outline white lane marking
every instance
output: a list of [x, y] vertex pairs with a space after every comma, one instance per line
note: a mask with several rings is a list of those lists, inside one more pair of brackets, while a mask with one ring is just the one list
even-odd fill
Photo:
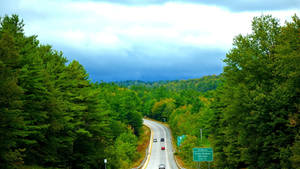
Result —
[[169, 151], [169, 153], [171, 157], [170, 156], [170, 161], [172, 165], [172, 166], [169, 167], [173, 168], [174, 166], [178, 169], [178, 168], [176, 164], [175, 159], [173, 152], [174, 154], [173, 150], [174, 152], [172, 145], [173, 147], [172, 141], [172, 137], [171, 132], [169, 128], [163, 125], [162, 125], [164, 129], [168, 135], [169, 137], [170, 135], [170, 140], [169, 141], [171, 146], [171, 150], [173, 151]]
[[166, 133], [164, 129], [161, 125], [162, 124], [160, 124], [156, 122], [154, 123], [161, 129], [162, 129], [166, 144], [165, 143], [165, 147], [166, 151], [165, 150], [166, 157], [166, 161], [167, 165], [165, 166], [168, 166], [169, 169], [170, 167], [168, 154], [168, 150], [167, 145], [168, 145], [167, 142], [167, 137]]

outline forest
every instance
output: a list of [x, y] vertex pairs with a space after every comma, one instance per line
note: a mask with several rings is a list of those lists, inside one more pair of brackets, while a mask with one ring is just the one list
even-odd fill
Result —
[[[49, 45], [40, 44], [36, 36], [25, 36], [23, 21], [16, 15], [2, 17], [0, 23], [0, 168], [104, 168], [103, 159], [107, 158], [112, 169], [128, 169], [138, 157], [136, 150], [138, 140], [142, 130], [142, 116], [166, 122], [169, 126], [176, 141], [176, 136], [187, 135], [181, 145], [177, 147], [176, 155], [184, 162], [186, 168], [196, 168], [192, 158], [192, 147], [212, 147], [214, 152], [214, 160], [211, 164], [211, 168], [230, 169], [240, 168], [257, 169], [299, 169], [300, 163], [300, 113], [300, 19], [295, 14], [290, 22], [280, 25], [279, 20], [268, 15], [253, 18], [251, 34], [236, 36], [233, 41], [233, 47], [227, 53], [224, 61], [226, 65], [222, 74], [202, 77], [198, 79], [153, 82], [129, 81], [110, 83], [93, 83], [83, 66], [77, 61], [68, 61], [62, 52], [56, 51]], [[203, 132], [203, 140], [200, 139], [200, 128]]]
[[0, 151], [0, 168], [81, 168], [104, 168], [103, 159], [107, 158], [111, 168], [120, 169], [128, 169], [137, 157], [136, 147], [142, 124], [141, 102], [136, 93], [128, 89], [109, 84], [92, 83], [84, 67], [77, 61], [68, 62], [63, 53], [52, 49], [50, 45], [41, 45], [36, 36], [24, 36], [24, 22], [16, 15], [1, 17], [0, 36]]
[[194, 90], [202, 92], [206, 92], [206, 91], [215, 89], [221, 84], [220, 75], [213, 75], [209, 76], [204, 76], [198, 79], [177, 80], [173, 80], [159, 81], [146, 82], [137, 80], [137, 81], [130, 80], [126, 81], [118, 81], [113, 83], [116, 84], [121, 87], [132, 88], [130, 87], [137, 86], [143, 86], [149, 88], [157, 88], [162, 87], [173, 90], [177, 91], [182, 90]]
[[[300, 20], [296, 15], [292, 17], [292, 21], [280, 26], [279, 20], [269, 15], [264, 15], [259, 17], [255, 17], [252, 22], [252, 33], [247, 35], [239, 35], [233, 39], [233, 48], [228, 52], [224, 61], [226, 65], [222, 74], [217, 76], [209, 76], [196, 80], [184, 80], [171, 82], [151, 83], [129, 82], [119, 84], [127, 87], [137, 92], [142, 102], [142, 111], [144, 115], [157, 120], [166, 121], [172, 130], [173, 136], [176, 140], [177, 136], [187, 135], [177, 150], [177, 154], [184, 162], [186, 168], [196, 168], [197, 163], [193, 162], [192, 147], [212, 147], [214, 152], [214, 160], [211, 165], [212, 168], [229, 169], [241, 168], [256, 169], [281, 169], [300, 168], [300, 119], [299, 114], [300, 108]], [[200, 140], [200, 129], [202, 129], [204, 138]], [[202, 164], [205, 168], [207, 163]]]

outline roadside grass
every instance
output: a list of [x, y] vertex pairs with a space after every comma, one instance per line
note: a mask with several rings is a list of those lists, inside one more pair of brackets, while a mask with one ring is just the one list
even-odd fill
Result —
[[145, 157], [146, 150], [149, 144], [150, 140], [151, 130], [147, 126], [143, 125], [142, 130], [142, 134], [139, 136], [137, 150], [139, 155], [138, 156], [139, 158], [133, 163], [132, 168], [137, 167], [139, 166], [144, 159]]

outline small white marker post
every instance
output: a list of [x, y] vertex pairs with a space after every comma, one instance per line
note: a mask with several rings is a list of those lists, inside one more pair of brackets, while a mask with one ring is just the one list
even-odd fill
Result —
[[[202, 129], [200, 129], [200, 133], [201, 143], [202, 145]], [[199, 163], [199, 169], [201, 168], [201, 162], [197, 162]]]
[[106, 169], [106, 167], [107, 159], [104, 159], [105, 169]]
[[200, 132], [201, 142], [202, 144], [202, 129], [200, 129]]

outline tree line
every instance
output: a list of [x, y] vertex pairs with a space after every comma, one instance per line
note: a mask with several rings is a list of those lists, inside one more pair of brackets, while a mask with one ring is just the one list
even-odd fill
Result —
[[143, 86], [149, 88], [153, 88], [164, 87], [171, 90], [175, 90], [175, 91], [188, 89], [189, 90], [194, 90], [202, 92], [206, 92], [207, 91], [216, 89], [221, 83], [221, 79], [220, 81], [221, 76], [219, 75], [213, 75], [209, 76], [205, 76], [197, 79], [177, 80], [164, 80], [149, 82], [142, 81], [138, 80], [134, 81], [135, 80], [120, 81], [114, 82], [112, 83], [116, 84], [121, 87], [131, 88], [133, 86]]
[[138, 158], [136, 150], [138, 137], [142, 127], [141, 101], [134, 91], [110, 84], [100, 83], [92, 83], [84, 67], [77, 61], [68, 62], [63, 53], [52, 49], [51, 45], [41, 45], [36, 36], [24, 36], [24, 22], [16, 15], [2, 17], [0, 21], [0, 168], [81, 168], [104, 168], [104, 159], [108, 159], [108, 168], [114, 169], [129, 168], [134, 160]]

